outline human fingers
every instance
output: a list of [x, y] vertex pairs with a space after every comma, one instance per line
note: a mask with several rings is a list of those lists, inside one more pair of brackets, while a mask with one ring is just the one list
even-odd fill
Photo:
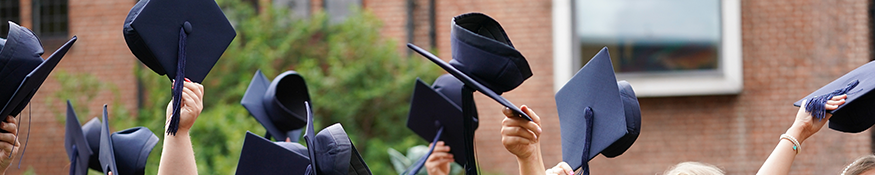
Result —
[[517, 127], [503, 127], [501, 131], [502, 135], [511, 136], [516, 136], [524, 138], [530, 140], [536, 140], [538, 139], [538, 135], [533, 132], [532, 131], [525, 128]]
[[199, 108], [198, 100], [199, 100], [197, 96], [194, 93], [194, 92], [186, 88], [183, 93], [182, 96], [184, 107], [195, 108]]
[[847, 94], [841, 94], [843, 95], [834, 96], [829, 100], [835, 100], [837, 101], [841, 99], [845, 99], [847, 98]]
[[8, 122], [0, 122], [0, 129], [1, 129], [10, 133], [14, 135], [17, 134], [17, 125], [16, 123]]
[[505, 107], [502, 111], [502, 112], [506, 117], [510, 118], [515, 117], [517, 116], [514, 111], [507, 107]]
[[190, 90], [193, 94], [194, 95], [198, 97], [199, 100], [201, 96], [202, 98], [202, 93], [203, 93], [199, 84], [198, 83], [190, 82], [185, 82], [184, 85], [185, 89], [186, 89]]
[[15, 135], [14, 135], [10, 133], [3, 133], [1, 134], [0, 135], [0, 150], [1, 150], [6, 153], [5, 156], [6, 156], [10, 155], [8, 153], [12, 153], [13, 149], [13, 145], [17, 145], [15, 139]]
[[532, 117], [532, 121], [539, 125], [541, 124], [541, 122], [540, 118], [532, 109], [525, 105], [522, 105], [521, 108], [522, 112], [523, 111], [528, 114], [531, 119]]
[[553, 168], [556, 168], [560, 170], [566, 174], [569, 175], [574, 175], [574, 170], [565, 162], [560, 162]]
[[433, 152], [450, 152], [450, 147], [448, 146], [442, 145], [438, 145], [434, 148]]

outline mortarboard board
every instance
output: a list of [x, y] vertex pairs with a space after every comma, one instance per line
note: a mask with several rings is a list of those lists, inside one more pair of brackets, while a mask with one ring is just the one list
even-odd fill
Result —
[[0, 87], [0, 99], [7, 100], [0, 112], [0, 121], [5, 121], [7, 116], [17, 116], [30, 100], [54, 68], [67, 52], [72, 45], [78, 38], [75, 36], [63, 45], [45, 60], [40, 57], [43, 53], [42, 45], [37, 37], [28, 29], [20, 26], [10, 21], [9, 24], [10, 28], [8, 37], [4, 46], [0, 50], [0, 82], [6, 86]]
[[[824, 112], [828, 112], [832, 113], [832, 117], [830, 118], [829, 127], [838, 131], [855, 133], [864, 131], [872, 126], [875, 122], [875, 110], [872, 106], [875, 101], [875, 93], [870, 93], [875, 87], [875, 62], [869, 62], [842, 76], [794, 103], [795, 106], [801, 106], [803, 100], [809, 99], [806, 111], [810, 112], [818, 118], [823, 118]], [[848, 94], [844, 104], [831, 111], [825, 111], [824, 106], [827, 100], [834, 96], [843, 94]], [[818, 108], [820, 110], [813, 110]]]
[[[466, 142], [464, 135], [465, 129], [463, 123], [464, 118], [461, 107], [462, 99], [461, 95], [464, 84], [453, 76], [448, 74], [444, 74], [436, 79], [432, 87], [430, 87], [419, 79], [417, 79], [412, 98], [410, 110], [408, 117], [407, 127], [424, 139], [432, 143], [439, 140], [443, 141], [452, 148], [450, 153], [454, 155], [455, 161], [461, 165], [465, 165], [467, 161], [465, 148], [469, 148], [465, 144], [474, 144], [471, 142]], [[428, 157], [433, 152], [434, 146], [420, 160], [413, 164], [413, 167], [406, 172], [410, 173], [416, 173], [421, 169]], [[477, 121], [475, 118], [474, 123], [475, 128], [467, 129], [468, 130], [476, 130]]]
[[[201, 83], [237, 34], [226, 17], [214, 0], [140, 0], [131, 10], [125, 20], [124, 27], [124, 33], [125, 39], [132, 53], [145, 65], [160, 75], [166, 74], [168, 78], [178, 80], [173, 86], [173, 99], [180, 99], [183, 86], [182, 78], [188, 78], [192, 81]], [[178, 128], [180, 100], [174, 100], [171, 122], [167, 132], [174, 135]]]
[[366, 164], [342, 127], [339, 123], [328, 126], [316, 134], [313, 127], [313, 118], [311, 109], [308, 102], [304, 102], [306, 107], [308, 121], [307, 124], [307, 129], [304, 137], [307, 144], [310, 164], [307, 168], [307, 174], [312, 175], [339, 175], [343, 174], [370, 175], [371, 173]]
[[65, 147], [68, 157], [71, 161], [70, 170], [70, 175], [85, 175], [87, 172], [91, 155], [96, 154], [91, 149], [91, 147], [87, 141], [84, 133], [70, 101], [68, 99], [67, 104], [67, 115], [65, 131]]
[[289, 142], [273, 142], [247, 131], [237, 168], [236, 174], [293, 174], [297, 175], [304, 174], [309, 163], [307, 148], [297, 143]]
[[103, 123], [101, 126], [99, 156], [99, 161], [105, 175], [109, 172], [113, 172], [113, 174], [131, 174], [140, 175], [144, 174], [145, 165], [150, 153], [159, 140], [157, 136], [145, 127], [135, 127], [120, 131], [110, 134], [110, 130], [108, 124], [107, 106], [104, 104], [103, 117]]
[[241, 103], [250, 113], [255, 119], [264, 126], [268, 133], [265, 138], [269, 139], [273, 136], [276, 141], [285, 141], [285, 138], [289, 138], [293, 143], [299, 140], [302, 129], [306, 124], [305, 108], [302, 102], [311, 100], [310, 99], [306, 84], [303, 78], [296, 71], [287, 71], [277, 76], [272, 83], [259, 69], [255, 74], [241, 101]]
[[627, 150], [637, 138], [640, 128], [640, 108], [630, 85], [626, 81], [617, 82], [607, 48], [603, 48], [556, 93], [556, 101], [561, 130], [563, 160], [574, 169], [583, 167], [584, 174], [588, 174], [587, 162], [600, 153], [610, 157], [618, 156]]
[[447, 63], [427, 51], [409, 43], [408, 47], [435, 63], [470, 87], [481, 92], [530, 121], [530, 117], [509, 101], [499, 95], [516, 88], [532, 75], [531, 69], [522, 54], [514, 48], [509, 38], [498, 22], [486, 15], [479, 13], [469, 13], [454, 17], [452, 22], [451, 43], [453, 60]]

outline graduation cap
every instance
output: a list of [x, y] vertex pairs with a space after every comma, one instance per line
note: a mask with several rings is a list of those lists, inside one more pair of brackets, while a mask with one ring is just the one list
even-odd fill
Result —
[[[71, 170], [77, 174], [86, 172], [88, 168], [103, 172], [99, 160], [99, 152], [101, 124], [100, 120], [97, 117], [93, 118], [85, 124], [81, 126], [78, 125], [78, 119], [71, 105], [68, 100], [67, 120], [65, 146], [68, 156], [71, 160]], [[84, 145], [88, 147], [84, 147], [89, 150], [87, 155], [81, 148]], [[82, 161], [81, 157], [88, 158]], [[77, 145], [74, 150], [73, 145]], [[79, 128], [78, 132], [74, 129]]]
[[521, 53], [515, 49], [506, 33], [497, 21], [486, 15], [479, 13], [469, 13], [453, 17], [451, 34], [452, 60], [448, 63], [435, 56], [429, 52], [410, 43], [407, 46], [435, 63], [463, 82], [469, 87], [481, 92], [504, 106], [509, 108], [517, 114], [530, 121], [532, 119], [517, 107], [500, 95], [517, 87], [532, 75], [529, 65]]
[[290, 174], [299, 175], [304, 174], [309, 163], [307, 148], [297, 143], [291, 142], [273, 142], [247, 131], [237, 168], [236, 174]]
[[194, 82], [201, 83], [237, 34], [226, 17], [214, 0], [140, 0], [131, 10], [125, 20], [124, 27], [124, 33], [125, 39], [132, 53], [145, 65], [160, 75], [166, 74], [170, 79], [178, 80], [173, 86], [174, 101], [172, 118], [167, 132], [174, 135], [178, 129], [180, 107], [183, 84], [182, 79], [187, 78]]
[[[794, 103], [795, 106], [801, 106], [802, 101], [809, 99], [806, 105], [806, 111], [810, 112], [817, 118], [822, 119], [826, 112], [832, 113], [832, 117], [830, 118], [829, 127], [835, 130], [845, 132], [856, 133], [861, 132], [871, 127], [875, 122], [875, 107], [871, 107], [875, 102], [875, 93], [871, 93], [875, 86], [875, 62], [870, 62], [851, 71]], [[834, 96], [847, 94], [844, 105], [839, 105], [837, 109], [829, 111], [824, 110], [826, 102]]]
[[80, 125], [77, 117], [69, 100], [67, 102], [67, 113], [65, 139], [65, 147], [68, 157], [71, 161], [70, 170], [70, 174], [81, 175], [87, 174], [88, 167], [90, 164], [90, 159], [91, 155], [95, 155], [95, 152], [92, 152], [91, 147], [85, 137], [83, 129]]
[[42, 46], [39, 40], [32, 31], [9, 21], [10, 27], [8, 37], [0, 51], [0, 83], [5, 85], [0, 87], [0, 99], [7, 100], [1, 110], [0, 108], [0, 121], [5, 121], [7, 116], [17, 116], [27, 104], [54, 68], [59, 62], [78, 38], [75, 36], [64, 44], [44, 61], [40, 56], [43, 54]]
[[[473, 146], [473, 142], [465, 139], [464, 132], [466, 130], [475, 131], [478, 124], [476, 117], [474, 121], [474, 128], [465, 128], [463, 124], [464, 117], [461, 106], [462, 101], [461, 97], [462, 89], [464, 85], [461, 81], [448, 74], [444, 74], [436, 79], [432, 87], [430, 87], [420, 79], [417, 79], [412, 98], [410, 110], [408, 117], [407, 127], [424, 139], [433, 143], [443, 140], [452, 148], [450, 153], [454, 155], [455, 161], [461, 165], [466, 165], [467, 161], [465, 148], [469, 147], [467, 145]], [[418, 172], [425, 163], [428, 157], [433, 151], [434, 147], [431, 147], [428, 152], [409, 169], [407, 173], [414, 174]]]
[[241, 103], [259, 123], [263, 125], [267, 131], [265, 138], [269, 139], [273, 136], [276, 141], [285, 141], [285, 138], [289, 138], [291, 142], [298, 142], [303, 128], [306, 124], [306, 112], [303, 102], [310, 100], [306, 84], [303, 78], [296, 71], [287, 71], [277, 76], [272, 83], [259, 69], [255, 74], [241, 101]]
[[640, 131], [640, 110], [635, 94], [628, 82], [623, 81], [617, 82], [607, 48], [605, 47], [598, 53], [557, 92], [555, 97], [561, 129], [563, 161], [567, 162], [573, 169], [583, 168], [583, 174], [588, 174], [588, 161], [600, 153], [608, 157], [615, 157], [626, 151], [636, 140]]
[[103, 117], [103, 124], [101, 124], [99, 154], [99, 161], [105, 175], [112, 171], [115, 174], [122, 174], [126, 175], [131, 174], [140, 175], [144, 174], [146, 162], [150, 153], [159, 140], [157, 136], [145, 127], [135, 127], [120, 131], [110, 134], [110, 130], [108, 124], [107, 106], [104, 104]]
[[313, 125], [313, 117], [309, 102], [304, 102], [306, 107], [307, 115], [307, 129], [304, 137], [307, 144], [310, 163], [305, 174], [312, 175], [343, 175], [348, 174], [353, 175], [370, 175], [371, 173], [368, 167], [342, 127], [339, 123], [329, 126], [325, 128], [317, 134], [314, 130]]

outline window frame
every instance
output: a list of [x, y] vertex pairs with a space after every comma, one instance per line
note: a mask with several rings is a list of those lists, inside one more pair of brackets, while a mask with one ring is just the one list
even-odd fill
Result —
[[[646, 76], [639, 76], [643, 73], [623, 74], [617, 74], [618, 80], [626, 80], [633, 86], [638, 97], [694, 96], [699, 95], [724, 95], [739, 94], [743, 88], [741, 29], [741, 5], [740, 0], [721, 0], [721, 42], [718, 75], [712, 76], [691, 76], [687, 73], [670, 74], [660, 73], [646, 74]], [[573, 0], [553, 0], [552, 22], [553, 26], [553, 58], [554, 92], [558, 91], [583, 65], [579, 49], [579, 43], [574, 29], [575, 25]]]

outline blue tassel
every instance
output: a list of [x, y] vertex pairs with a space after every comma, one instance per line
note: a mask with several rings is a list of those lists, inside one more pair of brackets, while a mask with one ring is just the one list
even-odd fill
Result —
[[586, 122], [586, 127], [585, 142], [584, 146], [582, 164], [580, 174], [583, 175], [589, 175], [589, 166], [588, 164], [590, 151], [592, 142], [593, 122], [593, 115], [594, 115], [592, 110], [589, 106], [584, 109], [585, 111], [584, 115], [584, 119]]
[[825, 106], [828, 101], [835, 96], [846, 94], [851, 90], [856, 87], [860, 81], [856, 80], [849, 84], [844, 88], [836, 90], [828, 94], [812, 97], [805, 105], [805, 110], [818, 119], [824, 119], [826, 112]]
[[185, 67], [186, 59], [185, 50], [185, 46], [187, 34], [184, 28], [180, 28], [179, 41], [178, 58], [177, 71], [174, 84], [173, 85], [172, 96], [173, 94], [173, 112], [171, 117], [171, 121], [167, 129], [167, 133], [175, 136], [178, 130], [179, 126], [180, 115], [181, 109], [181, 97], [184, 80], [185, 76]]

